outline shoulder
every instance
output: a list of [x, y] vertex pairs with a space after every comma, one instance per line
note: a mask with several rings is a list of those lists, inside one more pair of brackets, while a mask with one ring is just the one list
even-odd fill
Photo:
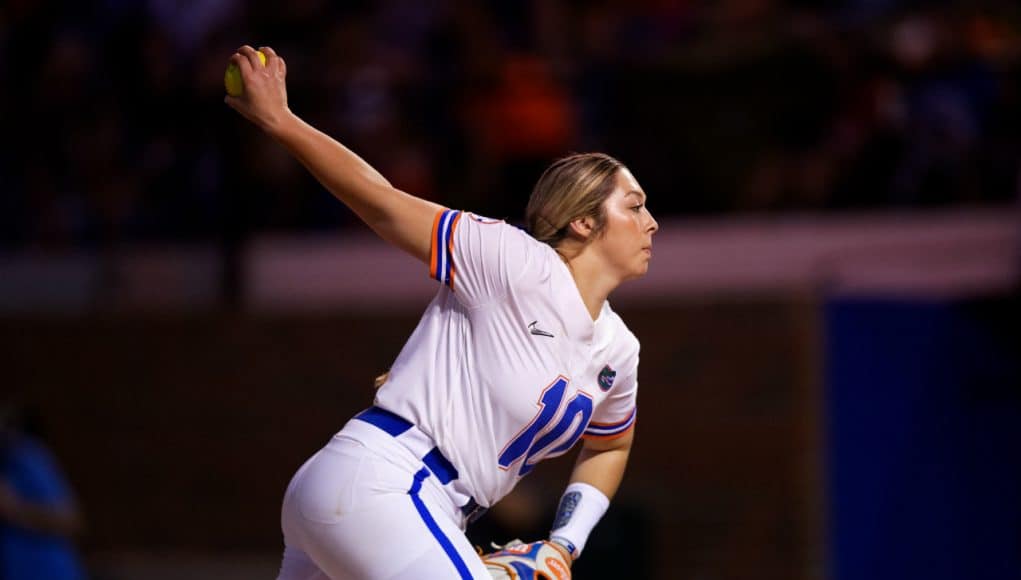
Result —
[[7, 448], [7, 464], [5, 469], [11, 471], [8, 475], [18, 473], [33, 480], [38, 480], [59, 477], [58, 463], [52, 452], [40, 442], [27, 436], [19, 436], [16, 441]]
[[554, 258], [559, 259], [554, 249], [546, 243], [537, 240], [523, 228], [503, 220], [485, 217], [469, 211], [462, 211], [460, 216], [458, 229], [465, 229], [467, 235], [499, 250], [502, 255], [508, 260], [508, 266], [515, 263], [519, 266], [523, 266], [526, 262], [534, 267], [536, 263], [548, 262]]
[[499, 230], [503, 236], [510, 236], [523, 242], [524, 243], [544, 247], [548, 247], [548, 245], [537, 240], [533, 237], [522, 227], [508, 222], [504, 220], [486, 217], [469, 211], [463, 211], [462, 215], [466, 223], [470, 223], [482, 230]]
[[[485, 217], [470, 211], [462, 210], [446, 210], [444, 214], [450, 214], [450, 220], [456, 229], [460, 231], [470, 231], [482, 236], [495, 236], [504, 241], [519, 242], [523, 245], [548, 247], [548, 245], [536, 240], [523, 228], [500, 219]], [[436, 219], [439, 221], [445, 218], [441, 216]]]
[[464, 218], [483, 225], [500, 225], [498, 224], [509, 225], [506, 221], [482, 216], [470, 211], [458, 211]]

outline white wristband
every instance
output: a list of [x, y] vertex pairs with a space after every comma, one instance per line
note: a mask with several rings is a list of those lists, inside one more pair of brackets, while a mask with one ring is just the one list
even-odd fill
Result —
[[550, 534], [550, 539], [566, 547], [575, 559], [579, 557], [590, 534], [595, 526], [608, 508], [610, 501], [600, 490], [588, 484], [576, 481], [568, 486], [561, 498], [553, 528]]

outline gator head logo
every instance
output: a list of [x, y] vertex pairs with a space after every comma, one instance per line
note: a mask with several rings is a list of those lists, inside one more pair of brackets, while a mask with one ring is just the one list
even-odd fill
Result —
[[603, 392], [607, 391], [612, 387], [617, 373], [607, 364], [600, 372], [598, 376], [598, 385]]

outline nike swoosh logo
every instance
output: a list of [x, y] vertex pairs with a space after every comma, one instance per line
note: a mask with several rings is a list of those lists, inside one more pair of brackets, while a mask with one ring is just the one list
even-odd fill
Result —
[[554, 338], [554, 335], [551, 333], [540, 329], [536, 327], [537, 321], [532, 321], [528, 326], [529, 332], [534, 335], [547, 337]]

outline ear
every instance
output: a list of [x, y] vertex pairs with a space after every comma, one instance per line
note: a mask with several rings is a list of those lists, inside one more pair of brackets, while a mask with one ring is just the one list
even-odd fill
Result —
[[569, 231], [572, 236], [584, 240], [588, 240], [591, 236], [595, 225], [594, 220], [590, 217], [583, 217], [572, 221], [569, 225]]

